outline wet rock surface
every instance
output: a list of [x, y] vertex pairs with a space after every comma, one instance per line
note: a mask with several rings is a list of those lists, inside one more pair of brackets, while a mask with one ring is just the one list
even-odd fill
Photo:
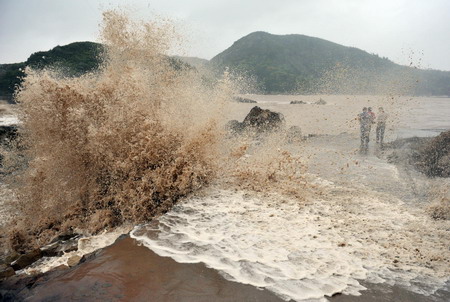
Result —
[[45, 246], [40, 249], [44, 257], [51, 257], [60, 256], [64, 254], [69, 252], [76, 251], [78, 248], [78, 241], [79, 237], [74, 237], [68, 240], [55, 241]]
[[11, 263], [11, 267], [15, 270], [20, 270], [26, 267], [40, 259], [43, 255], [41, 249], [37, 249], [30, 252], [20, 255], [19, 258]]
[[275, 112], [255, 106], [250, 111], [244, 119], [242, 123], [236, 120], [233, 120], [227, 123], [226, 127], [231, 133], [235, 134], [240, 133], [246, 131], [251, 131], [257, 133], [261, 133], [269, 131], [278, 130], [283, 128], [285, 122], [284, 117], [281, 113]]
[[419, 149], [418, 152], [417, 160], [415, 161], [415, 165], [418, 170], [431, 177], [450, 177], [450, 131], [442, 132], [442, 133], [428, 142], [424, 144], [424, 146]]
[[427, 137], [415, 137], [396, 140], [384, 145], [385, 150], [390, 151], [387, 157], [389, 163], [401, 164], [410, 166], [430, 177], [450, 177], [450, 131], [446, 131], [433, 138]]
[[5, 264], [0, 264], [0, 279], [6, 278], [14, 275], [15, 273], [14, 269], [12, 267]]

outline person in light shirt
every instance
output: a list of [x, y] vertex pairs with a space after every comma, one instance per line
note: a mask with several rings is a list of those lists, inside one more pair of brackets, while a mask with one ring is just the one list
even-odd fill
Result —
[[386, 125], [386, 121], [388, 117], [388, 114], [384, 111], [383, 107], [380, 107], [378, 108], [379, 112], [377, 115], [376, 124], [376, 143], [381, 145], [380, 146], [382, 147], [383, 145], [385, 129]]

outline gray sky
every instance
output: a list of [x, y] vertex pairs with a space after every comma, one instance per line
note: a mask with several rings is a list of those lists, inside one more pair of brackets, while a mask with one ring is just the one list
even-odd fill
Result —
[[254, 31], [265, 31], [275, 34], [301, 34], [317, 37], [347, 46], [352, 46], [390, 59], [397, 63], [406, 65], [412, 62], [422, 68], [450, 70], [450, 1], [445, 0], [250, 0], [55, 0], [0, 0], [0, 63], [9, 63], [25, 61], [33, 52], [50, 49], [57, 45], [63, 45], [76, 41], [96, 41], [102, 11], [124, 5], [131, 14], [148, 20], [157, 14], [174, 19], [188, 41], [185, 55], [189, 55], [209, 59], [229, 47], [236, 40]]

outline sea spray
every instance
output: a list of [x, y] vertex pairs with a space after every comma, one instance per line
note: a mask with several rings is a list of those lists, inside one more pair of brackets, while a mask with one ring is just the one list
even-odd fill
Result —
[[21, 109], [21, 134], [28, 163], [25, 169], [15, 180], [21, 185], [17, 191], [21, 213], [18, 217], [18, 227], [12, 236], [14, 244], [30, 247], [45, 243], [54, 233], [82, 229], [97, 231], [120, 224], [124, 221], [143, 222], [169, 209], [179, 198], [199, 189], [213, 179], [217, 169], [217, 143], [222, 133], [220, 115], [225, 100], [231, 98], [232, 89], [225, 82], [215, 87], [205, 87], [200, 76], [193, 68], [168, 57], [167, 53], [179, 39], [170, 22], [138, 22], [117, 11], [109, 11], [104, 14], [101, 38], [104, 45], [103, 64], [98, 70], [76, 78], [66, 77], [57, 70], [33, 70], [28, 68], [22, 85], [16, 97]]

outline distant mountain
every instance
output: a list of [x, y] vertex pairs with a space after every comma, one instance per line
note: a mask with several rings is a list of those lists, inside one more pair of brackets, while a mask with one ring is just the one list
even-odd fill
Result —
[[[172, 57], [167, 59], [176, 69], [193, 68], [202, 73], [205, 83], [212, 84], [216, 81], [215, 77], [227, 67], [233, 72], [243, 73], [253, 78], [261, 92], [270, 94], [279, 93], [299, 93], [303, 94], [322, 93], [355, 94], [398, 94], [450, 96], [450, 71], [422, 70], [396, 64], [389, 60], [353, 47], [347, 47], [322, 39], [300, 35], [275, 35], [264, 32], [254, 32], [238, 40], [230, 47], [209, 61], [193, 57]], [[77, 42], [62, 46], [58, 46], [48, 51], [37, 52], [31, 55], [26, 62], [11, 64], [0, 64], [0, 98], [11, 97], [15, 87], [20, 84], [23, 69], [27, 66], [38, 68], [56, 67], [69, 76], [77, 76], [96, 69], [101, 63], [101, 53], [105, 50], [103, 45], [91, 42]]]
[[228, 66], [231, 71], [244, 73], [255, 78], [266, 93], [318, 93], [322, 92], [333, 93], [376, 93], [388, 86], [406, 86], [413, 94], [450, 95], [450, 72], [430, 71], [418, 71], [413, 68], [398, 65], [389, 60], [353, 47], [347, 47], [322, 39], [300, 35], [275, 35], [264, 32], [254, 32], [238, 40], [230, 47], [213, 58], [210, 62], [215, 68], [221, 70]]

